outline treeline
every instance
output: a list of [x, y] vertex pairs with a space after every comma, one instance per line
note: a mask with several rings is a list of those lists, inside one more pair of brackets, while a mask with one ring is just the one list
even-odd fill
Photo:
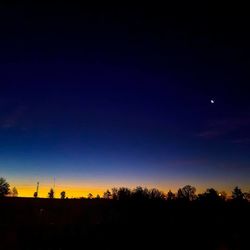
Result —
[[226, 192], [219, 192], [212, 188], [208, 188], [205, 192], [200, 194], [196, 194], [196, 188], [190, 185], [187, 185], [178, 189], [177, 193], [173, 193], [170, 189], [167, 194], [155, 188], [151, 189], [144, 188], [139, 186], [132, 190], [126, 187], [116, 188], [111, 189], [111, 191], [107, 190], [103, 195], [103, 199], [124, 200], [155, 200], [178, 201], [197, 201], [195, 200], [205, 201], [222, 202], [228, 200], [246, 201], [250, 201], [250, 193], [243, 193], [241, 189], [237, 185], [233, 190], [231, 196], [227, 196]]
[[[165, 193], [155, 188], [150, 189], [139, 186], [134, 189], [126, 188], [128, 187], [112, 188], [110, 191], [109, 189], [104, 192], [102, 196], [98, 195], [95, 198], [90, 192], [87, 197], [89, 199], [95, 199], [118, 200], [127, 201], [131, 200], [141, 201], [145, 200], [178, 201], [201, 201], [222, 202], [228, 200], [250, 202], [250, 193], [245, 193], [237, 186], [233, 189], [231, 194], [229, 197], [225, 191], [219, 192], [213, 188], [208, 188], [204, 193], [196, 194], [196, 188], [190, 185], [186, 185], [183, 187], [178, 189], [177, 193], [173, 193], [170, 189], [168, 193]], [[0, 178], [0, 197], [9, 196], [18, 197], [18, 192], [15, 187], [11, 189], [9, 184], [4, 178]], [[51, 188], [48, 193], [48, 198], [53, 199], [55, 193], [53, 188]], [[61, 191], [60, 196], [62, 200], [67, 198], [65, 191]], [[34, 198], [38, 198], [38, 194], [36, 191], [34, 194]], [[86, 198], [85, 196], [80, 198]]]

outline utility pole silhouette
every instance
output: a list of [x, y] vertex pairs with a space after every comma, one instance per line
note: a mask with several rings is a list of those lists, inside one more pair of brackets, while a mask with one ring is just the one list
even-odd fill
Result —
[[55, 181], [56, 181], [54, 176], [53, 182], [54, 180], [53, 184], [54, 196], [55, 194]]
[[37, 182], [37, 185], [36, 192], [38, 198], [39, 185], [39, 182]]

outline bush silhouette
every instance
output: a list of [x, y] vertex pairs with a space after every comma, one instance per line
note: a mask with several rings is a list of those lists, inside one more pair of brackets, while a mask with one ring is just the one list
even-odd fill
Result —
[[59, 194], [61, 195], [61, 199], [65, 199], [66, 195], [66, 193], [67, 192], [63, 191]]
[[92, 199], [93, 198], [93, 194], [91, 193], [88, 194], [88, 199]]
[[48, 198], [53, 199], [54, 197], [54, 192], [53, 188], [51, 188], [48, 194]]

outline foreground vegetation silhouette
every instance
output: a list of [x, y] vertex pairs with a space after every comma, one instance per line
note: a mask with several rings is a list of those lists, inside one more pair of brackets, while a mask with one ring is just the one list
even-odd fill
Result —
[[203, 194], [196, 194], [195, 186], [187, 185], [179, 189], [175, 195], [171, 190], [166, 194], [156, 189], [150, 189], [139, 187], [131, 189], [124, 187], [111, 189], [104, 192], [103, 196], [94, 198], [90, 193], [87, 198], [75, 199], [66, 199], [66, 190], [60, 193], [61, 199], [54, 199], [54, 189], [49, 190], [48, 199], [14, 197], [11, 193], [10, 185], [1, 177], [0, 186], [1, 197], [0, 202], [0, 249], [83, 249], [92, 248], [124, 249], [137, 248], [142, 249], [148, 247], [155, 249], [247, 249], [250, 218], [249, 216], [250, 208], [249, 195], [236, 186], [229, 198], [224, 192], [219, 192], [212, 188], [207, 189]]

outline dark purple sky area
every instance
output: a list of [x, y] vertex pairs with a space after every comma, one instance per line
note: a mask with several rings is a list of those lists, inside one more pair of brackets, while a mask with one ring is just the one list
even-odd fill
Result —
[[146, 6], [130, 7], [68, 5], [60, 3], [56, 5], [0, 5], [0, 43], [1, 49], [0, 64], [0, 175], [5, 177], [22, 190], [35, 185], [37, 180], [50, 184], [55, 175], [59, 185], [79, 185], [88, 183], [89, 187], [103, 188], [122, 185], [130, 186], [139, 185], [155, 186], [166, 190], [187, 184], [191, 184], [201, 188], [210, 187], [227, 190], [237, 185], [249, 190], [250, 176], [250, 107], [249, 66], [250, 39], [247, 15], [240, 13], [214, 13], [203, 11], [196, 13], [178, 11], [171, 8]]

